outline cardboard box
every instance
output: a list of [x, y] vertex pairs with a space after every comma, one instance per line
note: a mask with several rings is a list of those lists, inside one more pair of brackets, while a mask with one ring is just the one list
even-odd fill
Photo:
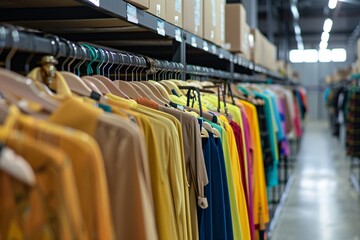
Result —
[[269, 41], [268, 42], [268, 49], [266, 54], [269, 54], [264, 56], [268, 56], [267, 66], [266, 67], [271, 70], [274, 71], [276, 71], [277, 67], [276, 63], [277, 57], [277, 47]]
[[150, 8], [149, 6], [148, 12], [149, 12], [155, 16], [160, 18], [165, 19], [166, 17], [166, 0], [150, 0]]
[[200, 37], [203, 37], [203, 0], [184, 0], [183, 5], [183, 29]]
[[182, 16], [183, 6], [183, 1], [181, 0], [166, 0], [166, 20], [176, 26], [177, 26], [181, 28], [183, 27], [183, 20]]
[[216, 44], [221, 47], [224, 47], [225, 43], [225, 8], [226, 0], [217, 0], [217, 25], [215, 33], [216, 34], [215, 41]]
[[126, 1], [135, 6], [141, 9], [147, 10], [148, 8], [149, 10], [150, 4], [149, 0], [126, 0]]
[[250, 48], [251, 54], [251, 60], [256, 64], [264, 66], [263, 52], [263, 48], [265, 40], [265, 38], [261, 32], [257, 29], [251, 29], [251, 34], [252, 36], [250, 37], [251, 49]]
[[216, 40], [216, 31], [218, 23], [217, 17], [218, 19], [219, 15], [218, 17], [217, 4], [217, 0], [205, 0], [203, 4], [203, 19], [204, 17], [203, 24], [203, 38], [211, 42], [215, 42]]
[[239, 52], [244, 53], [246, 50], [244, 44], [244, 33], [246, 21], [246, 13], [245, 9], [242, 4], [226, 4], [225, 9], [225, 37], [226, 45], [229, 50], [233, 52]]
[[249, 25], [245, 23], [244, 26], [243, 43], [243, 53], [245, 58], [249, 60], [251, 59], [250, 42], [249, 36], [250, 34], [250, 30], [251, 30]]

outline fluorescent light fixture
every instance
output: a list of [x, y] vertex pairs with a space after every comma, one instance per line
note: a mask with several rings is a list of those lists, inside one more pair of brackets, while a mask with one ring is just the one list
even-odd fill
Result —
[[303, 51], [303, 56], [304, 62], [310, 63], [317, 62], [318, 60], [318, 51], [315, 49], [307, 49]]
[[321, 41], [319, 45], [319, 48], [322, 49], [326, 49], [328, 46], [328, 42], [326, 41]]
[[326, 19], [326, 21], [325, 19], [323, 28], [324, 32], [330, 33], [328, 32], [330, 32], [332, 28], [333, 22], [330, 18]]
[[297, 46], [299, 50], [304, 50], [304, 46], [302, 41], [298, 42], [297, 41]]
[[296, 35], [300, 35], [301, 34], [301, 30], [299, 25], [297, 24], [295, 25], [294, 26], [294, 30], [296, 34]]
[[299, 14], [297, 6], [294, 4], [292, 4], [291, 7], [291, 11], [295, 19], [299, 19]]
[[323, 32], [321, 36], [321, 41], [326, 42], [328, 42], [330, 36], [329, 32]]
[[290, 62], [295, 63], [300, 63], [304, 62], [304, 57], [303, 50], [298, 50], [294, 49], [296, 50], [290, 50], [289, 55]]
[[345, 62], [347, 57], [347, 54], [345, 49], [343, 48], [335, 48], [337, 49], [332, 49], [331, 54], [331, 58], [333, 62]]
[[335, 9], [337, 4], [337, 1], [339, 0], [329, 0], [328, 7], [331, 9]]
[[332, 59], [332, 51], [328, 49], [322, 49], [320, 50], [319, 51], [319, 62], [330, 62]]

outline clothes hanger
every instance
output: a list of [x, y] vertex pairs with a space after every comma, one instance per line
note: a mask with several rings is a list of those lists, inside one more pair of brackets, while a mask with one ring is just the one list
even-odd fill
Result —
[[154, 100], [152, 99], [151, 98], [146, 91], [139, 86], [135, 84], [134, 83], [134, 75], [133, 73], [136, 68], [138, 68], [139, 65], [137, 57], [134, 54], [133, 59], [134, 59], [136, 63], [133, 68], [131, 75], [131, 81], [128, 82], [141, 96], [146, 98], [150, 100]]
[[[73, 73], [70, 72], [70, 65], [74, 62], [77, 57], [77, 48], [75, 44], [70, 42], [71, 41], [66, 41], [70, 51], [69, 56], [73, 53], [75, 54], [73, 59], [68, 63], [67, 67], [67, 71], [60, 71], [60, 74], [63, 76], [71, 91], [82, 96], [91, 96], [92, 91], [93, 92], [91, 88], [87, 86], [81, 78]], [[62, 68], [64, 69], [64, 62]], [[64, 61], [67, 62], [67, 59]]]
[[[131, 61], [131, 57], [130, 55], [126, 53], [128, 55], [129, 59], [129, 65], [127, 69], [126, 67], [125, 74], [125, 81], [121, 80], [115, 80], [114, 82], [117, 86], [118, 84], [119, 89], [124, 90], [127, 94], [127, 95], [133, 99], [140, 98], [142, 97], [132, 85], [127, 82], [126, 83], [127, 77], [127, 73], [128, 69], [132, 66]], [[125, 63], [123, 55], [120, 52], [123, 61], [121, 62]]]
[[[129, 83], [131, 84], [136, 88], [137, 86], [137, 90], [139, 93], [139, 89], [143, 90], [145, 92], [149, 99], [161, 105], [165, 105], [165, 102], [161, 101], [150, 89], [150, 88], [141, 82], [139, 81], [133, 81]], [[139, 62], [137, 70], [138, 69], [140, 68], [141, 60], [141, 59], [136, 56], [135, 56], [136, 58]], [[136, 75], [137, 77], [137, 72]]]
[[[107, 63], [104, 65], [102, 64], [106, 61], [103, 61], [96, 67], [100, 69], [101, 65], [103, 67], [102, 69], [102, 73], [103, 75], [99, 75], [87, 76], [82, 77], [83, 80], [88, 81], [92, 83], [99, 89], [101, 94], [106, 94], [111, 93], [109, 89], [104, 85], [102, 81], [101, 82], [97, 76], [101, 76], [102, 78], [106, 78], [104, 75], [104, 71], [104, 70], [107, 65], [109, 61], [109, 59], [107, 59]], [[102, 56], [105, 57], [104, 51], [106, 50], [99, 49], [99, 52], [100, 50]], [[102, 59], [104, 59], [103, 57]]]
[[[53, 112], [57, 108], [59, 104], [56, 100], [52, 99], [47, 95], [39, 90], [36, 85], [34, 81], [21, 75], [6, 69], [0, 68], [0, 88], [2, 92], [7, 92], [19, 97], [35, 102], [41, 105], [43, 109], [49, 112]], [[13, 26], [11, 34], [13, 46], [6, 57], [5, 66], [9, 69], [11, 69], [11, 60], [17, 50], [19, 42], [19, 32]], [[6, 37], [6, 29], [2, 25], [1, 32], [5, 32], [4, 36]]]

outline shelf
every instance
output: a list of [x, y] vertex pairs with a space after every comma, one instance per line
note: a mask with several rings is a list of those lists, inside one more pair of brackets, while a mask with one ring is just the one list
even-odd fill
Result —
[[[83, 41], [145, 55], [159, 59], [178, 62], [184, 64], [203, 65], [212, 68], [218, 68], [224, 71], [230, 72], [235, 68], [235, 72], [249, 74], [262, 74], [274, 79], [283, 79], [280, 75], [232, 53], [215, 44], [205, 40], [174, 25], [132, 5], [123, 0], [38, 0], [2, 0], [0, 4], [0, 22], [7, 22], [12, 24], [35, 29], [58, 35], [72, 41]], [[184, 54], [178, 54], [180, 48], [186, 48]]]

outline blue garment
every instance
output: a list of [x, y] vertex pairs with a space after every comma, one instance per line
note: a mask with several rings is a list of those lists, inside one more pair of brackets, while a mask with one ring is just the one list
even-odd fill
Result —
[[277, 137], [279, 142], [283, 141], [285, 138], [286, 137], [284, 132], [283, 129], [281, 122], [281, 117], [276, 100], [276, 97], [272, 91], [266, 90], [265, 91], [268, 96], [270, 96], [272, 104], [274, 109], [274, 113], [277, 127], [278, 128]]
[[[207, 198], [208, 204], [208, 208], [204, 209], [198, 207], [198, 216], [199, 236], [199, 240], [213, 240], [213, 229], [212, 206], [212, 186], [213, 180], [212, 182], [211, 155], [211, 143], [209, 138], [202, 138], [202, 145], [205, 164], [209, 182], [204, 188], [205, 197]], [[200, 120], [202, 123], [202, 120], [198, 119], [200, 123]]]
[[212, 186], [212, 210], [213, 232], [213, 239], [227, 239], [226, 222], [225, 208], [224, 189], [223, 180], [224, 182], [223, 174], [221, 166], [219, 152], [216, 145], [215, 140], [213, 133], [209, 133], [209, 137], [211, 150], [211, 177], [210, 181], [212, 181], [211, 188]]
[[223, 186], [223, 191], [225, 211], [225, 215], [226, 233], [227, 239], [230, 240], [234, 239], [233, 235], [232, 222], [229, 193], [228, 185], [226, 172], [224, 155], [222, 145], [220, 138], [215, 138], [215, 143], [219, 154], [219, 158], [220, 168]]

